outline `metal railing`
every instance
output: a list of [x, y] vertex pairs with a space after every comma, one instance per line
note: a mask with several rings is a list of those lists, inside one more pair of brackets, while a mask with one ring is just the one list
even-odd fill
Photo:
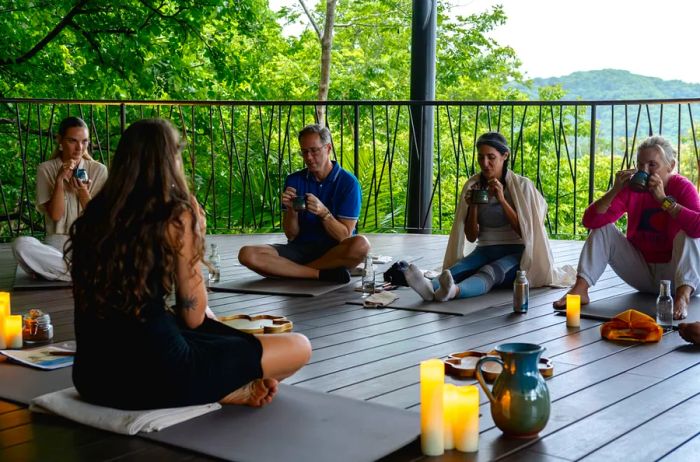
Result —
[[[475, 139], [489, 129], [503, 132], [511, 146], [510, 168], [532, 179], [549, 204], [546, 226], [553, 237], [582, 236], [585, 232], [579, 222], [587, 204], [610, 187], [615, 171], [633, 165], [636, 146], [650, 134], [661, 134], [672, 140], [679, 154], [679, 172], [697, 182], [698, 150], [694, 116], [700, 106], [700, 98], [672, 100], [523, 102], [519, 101], [332, 101], [326, 103], [325, 120], [333, 135], [335, 160], [359, 178], [363, 192], [362, 212], [358, 225], [360, 231], [406, 231], [406, 202], [412, 199], [408, 188], [410, 108], [430, 105], [435, 112], [431, 204], [432, 219], [424, 225], [435, 233], [449, 231], [463, 181], [477, 170]], [[20, 234], [43, 234], [43, 218], [34, 208], [34, 182], [37, 165], [51, 156], [56, 128], [61, 119], [71, 114], [83, 117], [89, 125], [93, 157], [109, 166], [121, 133], [129, 123], [144, 117], [167, 117], [178, 127], [187, 146], [183, 154], [192, 189], [206, 209], [210, 233], [279, 231], [281, 219], [280, 196], [286, 174], [303, 167], [296, 139], [298, 130], [315, 119], [317, 103], [300, 101], [92, 101], [31, 99], [0, 99], [0, 240], [9, 240]]]

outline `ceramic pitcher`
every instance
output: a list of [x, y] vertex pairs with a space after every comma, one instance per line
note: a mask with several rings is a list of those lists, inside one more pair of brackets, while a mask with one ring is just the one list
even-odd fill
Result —
[[[548, 388], [538, 369], [538, 361], [543, 352], [544, 348], [536, 344], [522, 343], [508, 343], [497, 346], [496, 350], [500, 356], [486, 356], [480, 359], [476, 366], [476, 376], [490, 401], [492, 417], [496, 426], [509, 436], [520, 437], [534, 437], [544, 428], [548, 420], [550, 412], [550, 398]], [[483, 364], [490, 361], [500, 363], [503, 369], [495, 381], [491, 391], [484, 380], [481, 368]]]

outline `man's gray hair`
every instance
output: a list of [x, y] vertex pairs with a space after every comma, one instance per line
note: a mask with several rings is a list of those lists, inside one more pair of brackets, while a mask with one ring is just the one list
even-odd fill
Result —
[[663, 159], [666, 164], [672, 167], [674, 167], [676, 163], [676, 152], [670, 142], [661, 136], [651, 136], [643, 141], [639, 146], [637, 150], [637, 156], [645, 149], [658, 149], [663, 155]]
[[328, 128], [318, 124], [311, 124], [304, 127], [298, 134], [298, 140], [300, 141], [303, 136], [310, 134], [318, 134], [323, 145], [331, 144], [331, 134]]

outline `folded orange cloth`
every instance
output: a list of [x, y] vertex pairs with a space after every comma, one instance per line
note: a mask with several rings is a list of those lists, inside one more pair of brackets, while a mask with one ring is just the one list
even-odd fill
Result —
[[641, 342], [658, 342], [661, 338], [663, 334], [663, 329], [649, 316], [634, 309], [630, 309], [617, 315], [611, 320], [605, 323], [601, 327], [601, 333], [602, 337], [610, 340], [621, 340]]

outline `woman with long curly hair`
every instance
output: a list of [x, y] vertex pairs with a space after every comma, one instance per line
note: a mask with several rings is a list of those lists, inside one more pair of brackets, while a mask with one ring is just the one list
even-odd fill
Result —
[[205, 223], [202, 210], [188, 190], [182, 167], [179, 135], [169, 122], [159, 119], [137, 121], [125, 131], [119, 143], [106, 184], [71, 228], [69, 265], [74, 283], [76, 351], [73, 381], [82, 398], [95, 404], [125, 409], [145, 409], [192, 405], [213, 402], [259, 406], [269, 403], [276, 392], [278, 381], [294, 373], [308, 361], [311, 351], [308, 339], [299, 333], [257, 336], [238, 331], [217, 321], [207, 305], [207, 294], [201, 270], [203, 260]]

